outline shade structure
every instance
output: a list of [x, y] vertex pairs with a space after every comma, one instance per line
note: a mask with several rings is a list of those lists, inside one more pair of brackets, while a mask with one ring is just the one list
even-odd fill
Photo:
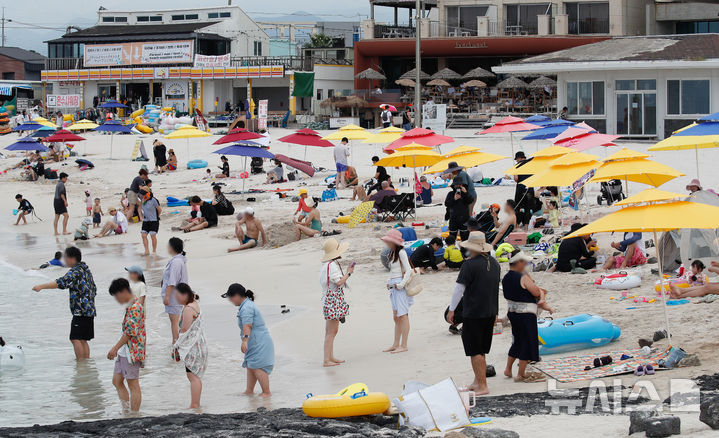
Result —
[[415, 81], [411, 79], [399, 79], [395, 81], [395, 84], [402, 86], [414, 88], [416, 85]]
[[190, 148], [189, 144], [191, 138], [198, 138], [211, 136], [211, 134], [200, 130], [196, 127], [191, 125], [187, 125], [179, 128], [167, 135], [163, 138], [170, 139], [187, 139], [187, 157], [189, 162]]
[[710, 120], [719, 118], [719, 114], [715, 113], [704, 117], [700, 119], [701, 123], [696, 123], [688, 126], [676, 132], [671, 136], [661, 141], [649, 148], [649, 151], [688, 150], [694, 149], [697, 175], [699, 177], [699, 164], [698, 149], [714, 148], [719, 147], [719, 121], [701, 121], [704, 119]]
[[415, 151], [423, 151], [421, 150], [431, 151], [433, 148], [429, 146], [420, 145], [420, 144], [413, 143], [408, 145], [400, 147], [395, 150], [396, 152]]
[[127, 108], [127, 106], [115, 100], [111, 99], [102, 104], [97, 107], [100, 108], [107, 109], [120, 108]]
[[621, 201], [615, 202], [613, 206], [625, 206], [643, 204], [674, 200], [682, 200], [688, 197], [687, 195], [673, 192], [666, 191], [654, 188], [644, 190], [637, 194], [629, 197]]
[[36, 117], [31, 121], [48, 127], [54, 128], [58, 128], [58, 126], [47, 119], [43, 117]]
[[431, 75], [430, 79], [454, 80], [463, 78], [462, 76], [452, 70], [448, 68], [444, 68]]
[[115, 133], [127, 134], [132, 133], [131, 129], [135, 126], [133, 125], [124, 125], [118, 121], [106, 121], [103, 125], [99, 125], [94, 131], [101, 132], [109, 132], [111, 135], [111, 145], [110, 159], [112, 159], [113, 143]]
[[286, 156], [282, 154], [276, 154], [275, 159], [285, 164], [301, 171], [311, 177], [314, 176], [315, 170], [311, 162], [296, 159]]
[[553, 119], [545, 115], [540, 114], [536, 114], [534, 115], [529, 117], [525, 119], [525, 122], [536, 124], [540, 124], [544, 123], [549, 122]]
[[214, 154], [229, 155], [248, 157], [255, 157], [272, 159], [276, 156], [266, 149], [262, 148], [258, 143], [248, 141], [246, 142], [240, 142], [226, 146], [213, 152]]
[[322, 139], [327, 140], [333, 140], [338, 141], [343, 138], [347, 138], [349, 140], [363, 140], [367, 139], [371, 135], [365, 129], [353, 124], [349, 124], [340, 128], [336, 131], [322, 138]]
[[461, 77], [464, 79], [473, 79], [494, 78], [495, 74], [491, 72], [480, 67], [476, 67], [468, 72]]
[[554, 145], [550, 145], [530, 155], [535, 158], [544, 157], [559, 157], [567, 154], [572, 152], [572, 150], [568, 148]]
[[73, 124], [66, 128], [68, 130], [73, 131], [92, 130], [101, 125], [99, 125], [89, 120], [85, 119], [83, 119]]
[[[414, 68], [401, 75], [399, 79], [408, 79], [415, 80], [416, 78], [416, 68]], [[426, 80], [430, 79], [430, 75], [422, 71], [420, 71], [420, 80]]]
[[55, 130], [56, 129], [52, 128], [43, 127], [47, 129], [40, 129], [30, 134], [29, 137], [37, 138], [39, 139], [43, 139], [54, 134]]
[[456, 156], [458, 155], [471, 153], [476, 152], [480, 152], [481, 150], [480, 148], [469, 146], [463, 145], [461, 145], [451, 150], [445, 154], [442, 154], [446, 157]]
[[63, 143], [83, 141], [86, 139], [71, 132], [67, 130], [62, 129], [49, 136], [42, 139], [43, 142], [54, 142]]
[[385, 144], [390, 143], [400, 138], [402, 134], [405, 130], [393, 126], [389, 126], [391, 127], [384, 128], [380, 130], [376, 133], [370, 135], [367, 139], [363, 140], [363, 143], [378, 144]]
[[[407, 150], [405, 151], [399, 151], [383, 158], [374, 164], [375, 166], [396, 167], [405, 167], [415, 169], [421, 167], [428, 167], [433, 165], [445, 158], [436, 152], [429, 150]], [[417, 187], [416, 172], [413, 172], [413, 177], [414, 183], [412, 187]], [[415, 207], [415, 218], [416, 216], [416, 196], [413, 196]]]
[[528, 84], [528, 88], [533, 89], [543, 89], [548, 87], [551, 88], [555, 88], [557, 85], [556, 81], [552, 79], [545, 76], [540, 76]]
[[374, 206], [374, 201], [367, 201], [362, 203], [354, 209], [350, 215], [350, 219], [348, 224], [348, 228], [353, 228], [362, 222], [366, 221], [371, 211]]
[[467, 168], [475, 167], [500, 160], [510, 158], [506, 156], [477, 151], [475, 152], [464, 153], [453, 155], [446, 154], [445, 159], [428, 168], [427, 170], [422, 173], [427, 174], [438, 173], [445, 172], [448, 168], [450, 162], [455, 162], [460, 166]]
[[589, 131], [585, 129], [572, 127], [566, 130], [554, 138], [554, 144], [560, 146], [569, 147], [580, 152], [598, 146], [617, 146], [612, 142], [621, 136], [616, 135], [602, 134]]
[[472, 87], [483, 88], [488, 87], [486, 83], [482, 81], [477, 79], [475, 79], [462, 83], [462, 86], [467, 87]]
[[414, 128], [401, 134], [401, 137], [391, 143], [383, 149], [386, 153], [390, 153], [400, 147], [415, 143], [426, 146], [434, 147], [443, 144], [454, 142], [454, 139], [451, 137], [437, 134], [430, 130], [423, 128]]
[[426, 85], [431, 86], [439, 86], [450, 87], [451, 85], [450, 83], [443, 79], [434, 79], [429, 81]]
[[636, 151], [627, 148], [623, 148], [619, 151], [601, 160], [606, 162], [611, 161], [617, 160], [636, 159], [648, 158], [651, 156], [648, 154]]
[[528, 86], [528, 84], [515, 76], [511, 76], [506, 79], [502, 81], [497, 84], [497, 88], [502, 89], [526, 89]]
[[475, 133], [479, 135], [497, 133], [504, 133], [522, 131], [527, 131], [539, 129], [539, 125], [528, 123], [523, 119], [512, 116], [508, 116], [495, 123], [495, 125], [482, 131]]
[[548, 140], [556, 138], [560, 134], [569, 129], [571, 125], [557, 125], [553, 126], [546, 126], [542, 128], [536, 130], [530, 133], [520, 140]]
[[540, 171], [526, 179], [521, 183], [528, 187], [536, 187], [557, 186], [561, 187], [570, 186], [585, 176], [600, 165], [599, 157], [594, 155], [578, 152], [574, 152], [555, 159], [546, 169]]
[[504, 172], [508, 175], [532, 175], [549, 167], [551, 162], [557, 158], [574, 151], [568, 148], [551, 145], [532, 154], [531, 159], [518, 164], [517, 164]]
[[20, 139], [14, 143], [6, 147], [5, 150], [14, 151], [33, 151], [37, 150], [42, 151], [46, 151], [47, 147], [38, 141], [34, 138], [30, 137], [25, 137]]
[[[567, 236], [565, 238], [608, 232], [630, 232], [653, 233], [654, 241], [658, 243], [657, 233], [681, 229], [715, 229], [719, 221], [719, 207], [701, 203], [684, 201], [670, 201], [666, 202], [650, 202], [649, 204], [629, 206], [602, 217]], [[663, 271], [661, 263], [660, 245], [657, 245], [657, 257], [659, 264], [659, 278], [664, 307], [664, 316], [668, 337], [671, 341], [671, 334], [665, 294]]]
[[657, 187], [671, 180], [684, 175], [684, 174], [671, 167], [655, 161], [644, 158], [605, 161], [596, 171], [590, 182], [605, 182], [613, 179], [617, 179], [639, 183]]
[[31, 122], [27, 122], [19, 125], [14, 128], [13, 127], [13, 131], [33, 131], [41, 129], [45, 125], [32, 121]]
[[263, 136], [257, 133], [250, 132], [245, 129], [238, 128], [231, 131], [226, 135], [217, 140], [213, 144], [217, 145], [245, 141], [249, 141], [257, 139], [263, 138]]
[[322, 139], [319, 133], [313, 130], [305, 128], [306, 129], [301, 129], [289, 135], [279, 138], [278, 141], [293, 144], [304, 146], [323, 147], [335, 147], [330, 141]]
[[385, 75], [371, 68], [367, 68], [367, 69], [355, 75], [355, 79], [378, 80], [382, 80], [386, 79]]

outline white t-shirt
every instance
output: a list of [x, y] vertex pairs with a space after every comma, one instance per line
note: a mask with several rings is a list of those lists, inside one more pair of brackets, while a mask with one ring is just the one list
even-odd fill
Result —
[[114, 221], [118, 226], [120, 231], [123, 233], [127, 232], [129, 225], [128, 221], [126, 217], [122, 212], [118, 211], [117, 212]]
[[130, 287], [131, 291], [135, 297], [139, 299], [145, 296], [146, 294], [146, 284], [143, 282], [138, 282], [140, 281], [136, 282], [130, 282]]
[[340, 143], [335, 148], [334, 152], [335, 162], [346, 165], [348, 163], [349, 149], [347, 145]]

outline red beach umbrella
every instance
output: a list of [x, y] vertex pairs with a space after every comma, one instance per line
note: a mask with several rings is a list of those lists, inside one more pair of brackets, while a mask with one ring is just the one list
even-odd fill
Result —
[[86, 139], [71, 132], [67, 130], [62, 129], [55, 132], [55, 133], [50, 136], [40, 139], [40, 141], [47, 142], [60, 143], [75, 142], [82, 141], [86, 140]]
[[236, 128], [231, 131], [226, 135], [222, 137], [213, 143], [218, 145], [221, 144], [234, 143], [238, 142], [258, 139], [264, 137], [261, 135], [256, 133], [250, 132], [245, 129], [241, 128]]
[[401, 137], [383, 148], [384, 152], [391, 153], [396, 149], [414, 143], [425, 146], [434, 147], [443, 144], [454, 142], [454, 139], [451, 137], [437, 134], [430, 130], [423, 128], [414, 128], [401, 134]]
[[333, 143], [327, 140], [322, 139], [320, 134], [313, 130], [305, 128], [306, 129], [301, 129], [291, 134], [278, 139], [277, 141], [304, 146], [327, 147], [334, 147]]

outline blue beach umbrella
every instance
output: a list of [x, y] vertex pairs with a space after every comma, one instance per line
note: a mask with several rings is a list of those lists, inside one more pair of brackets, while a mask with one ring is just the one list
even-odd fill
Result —
[[699, 122], [718, 122], [719, 120], [719, 112], [711, 114], [705, 116], [698, 119]]
[[29, 137], [25, 137], [20, 139], [16, 142], [6, 147], [5, 149], [11, 151], [36, 151], [34, 150], [42, 151], [46, 151], [48, 148], [44, 145], [33, 138]]
[[525, 119], [525, 122], [537, 125], [542, 126], [546, 123], [551, 121], [550, 117], [544, 115], [536, 114]]
[[123, 108], [127, 108], [127, 106], [115, 100], [109, 100], [104, 103], [98, 106], [98, 108], [108, 109]]
[[118, 121], [108, 121], [92, 130], [99, 132], [109, 132], [111, 135], [111, 150], [110, 159], [112, 159], [112, 155], [113, 141], [115, 133], [128, 134], [132, 132], [131, 129], [135, 126], [134, 124], [128, 125], [124, 125]]
[[49, 127], [47, 126], [43, 126], [43, 127], [34, 132], [29, 135], [29, 137], [38, 138], [44, 138], [52, 135], [56, 132], [56, 128]]
[[[212, 152], [216, 154], [227, 155], [241, 156], [245, 157], [243, 171], [246, 171], [247, 157], [255, 157], [271, 159], [275, 158], [274, 154], [273, 154], [266, 149], [262, 148], [260, 144], [252, 141], [247, 141], [243, 142], [239, 142]], [[242, 180], [242, 189], [244, 192], [245, 184], [245, 177]]]
[[13, 131], [35, 131], [40, 129], [44, 127], [45, 125], [40, 124], [36, 122], [31, 121], [31, 122], [24, 123], [13, 128]]

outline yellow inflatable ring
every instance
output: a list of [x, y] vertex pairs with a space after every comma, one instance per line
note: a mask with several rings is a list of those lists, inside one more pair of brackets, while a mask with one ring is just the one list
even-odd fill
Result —
[[146, 109], [142, 108], [131, 113], [129, 116], [130, 119], [134, 119], [144, 114], [145, 110]]
[[501, 243], [503, 244], [500, 244], [495, 252], [495, 256], [499, 262], [508, 262], [510, 258], [506, 257], [500, 257], [502, 254], [507, 253], [511, 254], [514, 250], [515, 249], [511, 244], [505, 243]]
[[136, 127], [140, 132], [148, 134], [154, 132], [154, 130], [150, 127], [147, 126], [143, 124], [140, 124], [136, 125]]
[[[336, 218], [336, 223], [341, 224], [348, 224], [350, 220], [350, 216], [340, 216]], [[359, 222], [361, 223], [365, 223], [367, 219], [363, 219]]]
[[324, 395], [314, 396], [309, 394], [302, 406], [303, 412], [308, 416], [314, 418], [337, 418], [381, 414], [388, 410], [390, 406], [390, 400], [384, 393], [374, 392], [359, 392], [354, 394], [336, 395]]

